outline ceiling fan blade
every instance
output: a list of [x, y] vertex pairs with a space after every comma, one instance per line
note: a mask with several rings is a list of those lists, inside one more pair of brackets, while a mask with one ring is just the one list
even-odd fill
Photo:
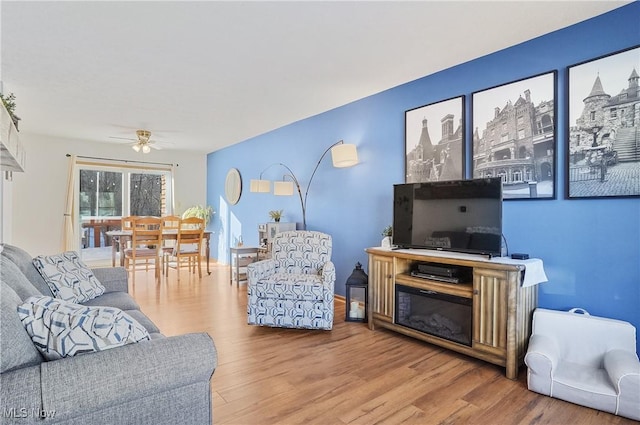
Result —
[[110, 139], [123, 140], [137, 142], [138, 140], [134, 138], [127, 138], [123, 137], [109, 136]]

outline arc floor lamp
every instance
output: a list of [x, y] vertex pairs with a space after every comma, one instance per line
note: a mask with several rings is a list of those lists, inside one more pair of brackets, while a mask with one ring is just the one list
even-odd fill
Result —
[[353, 144], [347, 144], [340, 140], [327, 148], [323, 153], [318, 161], [312, 173], [303, 196], [302, 189], [298, 179], [290, 168], [286, 165], [282, 163], [274, 163], [265, 168], [260, 174], [259, 179], [252, 179], [250, 182], [250, 192], [265, 193], [271, 192], [271, 181], [262, 179], [263, 173], [274, 166], [282, 166], [287, 170], [288, 174], [284, 174], [281, 181], [274, 181], [274, 195], [281, 196], [290, 196], [294, 194], [294, 184], [298, 193], [301, 205], [303, 221], [303, 230], [306, 229], [306, 208], [308, 192], [311, 184], [318, 168], [323, 159], [330, 150], [331, 152], [333, 166], [337, 168], [344, 168], [356, 165], [359, 161], [356, 146]]

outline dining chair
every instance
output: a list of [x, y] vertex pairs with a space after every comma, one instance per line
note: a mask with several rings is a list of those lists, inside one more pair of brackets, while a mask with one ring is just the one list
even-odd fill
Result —
[[202, 278], [201, 263], [201, 255], [205, 224], [203, 219], [195, 217], [190, 217], [181, 220], [177, 236], [175, 247], [169, 255], [166, 264], [165, 274], [168, 276], [169, 268], [175, 268], [177, 273], [178, 281], [180, 281], [180, 268], [187, 264], [189, 272], [195, 272], [195, 268], [197, 267], [199, 277]]
[[133, 224], [136, 218], [139, 218], [136, 216], [126, 216], [121, 218], [121, 230], [133, 230]]
[[155, 277], [159, 279], [162, 253], [162, 220], [158, 217], [138, 217], [133, 220], [131, 242], [131, 246], [124, 249], [125, 261], [125, 268], [135, 273], [137, 263], [144, 261], [148, 270], [149, 261], [153, 260], [155, 268]]
[[[134, 227], [134, 223], [136, 219], [141, 218], [141, 216], [137, 216], [133, 215], [132, 216], [128, 216], [124, 217], [121, 218], [121, 230], [128, 231], [132, 231]], [[145, 268], [147, 272], [149, 269], [148, 264], [149, 266], [149, 259], [147, 259], [145, 263]], [[132, 246], [131, 241], [132, 240], [128, 240], [126, 244], [126, 248], [130, 248]], [[120, 255], [124, 255], [123, 253]]]
[[[124, 231], [132, 231], [133, 229], [133, 224], [137, 216], [125, 216], [121, 218], [121, 230]], [[125, 238], [126, 244], [126, 245], [120, 254], [122, 256], [124, 256], [124, 250], [131, 247], [131, 240], [126, 240]]]
[[[181, 217], [176, 215], [169, 215], [161, 217], [163, 228], [164, 233], [174, 232], [177, 234], [180, 227]], [[174, 248], [176, 244], [176, 239], [172, 238], [163, 238], [162, 251], [162, 267], [163, 275], [165, 272], [165, 268], [164, 264], [168, 261], [168, 256], [172, 253]]]

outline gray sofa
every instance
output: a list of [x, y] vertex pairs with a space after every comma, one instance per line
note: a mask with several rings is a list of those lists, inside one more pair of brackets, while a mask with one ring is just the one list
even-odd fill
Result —
[[93, 269], [94, 274], [106, 289], [104, 294], [85, 303], [87, 305], [116, 307], [123, 310], [146, 328], [152, 339], [94, 353], [84, 354], [53, 361], [45, 361], [32, 342], [17, 314], [17, 306], [32, 295], [52, 295], [51, 291], [32, 263], [32, 257], [20, 248], [6, 244], [0, 247], [0, 284], [0, 424], [151, 424], [212, 424], [212, 413], [210, 380], [217, 364], [217, 353], [213, 342], [207, 333], [189, 334], [165, 338], [153, 323], [140, 310], [138, 305], [128, 293], [127, 273], [122, 267]]

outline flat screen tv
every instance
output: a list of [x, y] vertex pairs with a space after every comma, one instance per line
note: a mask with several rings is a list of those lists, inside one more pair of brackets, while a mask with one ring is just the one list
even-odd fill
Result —
[[485, 178], [480, 179], [398, 184], [394, 186], [393, 231], [393, 244], [399, 248], [416, 248], [452, 251], [493, 256], [500, 256], [502, 243], [502, 182], [500, 178]]

